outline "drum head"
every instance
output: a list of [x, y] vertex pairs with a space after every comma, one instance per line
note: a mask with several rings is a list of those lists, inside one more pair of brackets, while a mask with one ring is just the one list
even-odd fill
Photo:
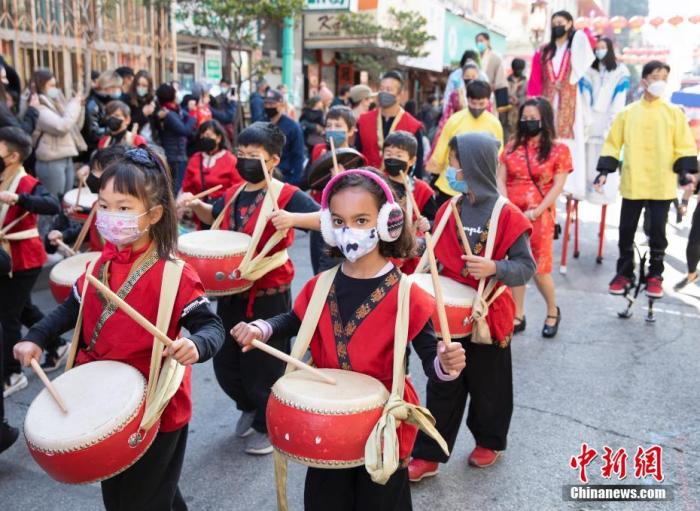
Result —
[[[439, 276], [439, 280], [441, 285], [442, 293], [445, 304], [446, 305], [472, 308], [474, 298], [477, 292], [471, 287], [444, 276]], [[419, 273], [411, 275], [411, 280], [434, 297], [434, 291], [431, 273]]]
[[353, 413], [382, 406], [386, 403], [389, 393], [383, 384], [378, 380], [365, 374], [337, 369], [320, 369], [337, 380], [337, 384], [333, 385], [325, 383], [303, 371], [297, 370], [287, 374], [278, 380], [274, 385], [272, 389], [273, 394], [282, 402], [292, 406], [310, 409], [320, 413]]
[[[317, 190], [322, 190], [330, 179], [333, 166], [333, 160], [331, 151], [327, 151], [310, 166], [309, 173], [309, 188]], [[342, 165], [346, 170], [363, 166], [365, 162], [364, 156], [353, 148], [341, 148], [336, 150], [336, 154], [338, 165]]]
[[[79, 206], [86, 209], [91, 209], [93, 205], [98, 199], [98, 195], [90, 192], [90, 191], [87, 187], [83, 187], [80, 192], [80, 197]], [[69, 206], [75, 206], [78, 195], [78, 188], [67, 191], [63, 197], [64, 205]]]
[[59, 285], [72, 286], [85, 271], [88, 264], [93, 261], [97, 260], [101, 254], [100, 252], [87, 252], [74, 255], [67, 258], [54, 265], [50, 272], [49, 280]]
[[114, 361], [95, 361], [76, 367], [53, 380], [53, 384], [66, 403], [69, 413], [63, 414], [46, 389], [42, 390], [33, 401], [26, 414], [24, 430], [28, 442], [40, 449], [48, 451], [73, 450], [90, 445], [109, 435], [128, 422], [137, 411], [145, 398], [146, 390], [146, 381], [142, 374], [130, 365]]
[[246, 234], [227, 230], [204, 230], [200, 231], [196, 231], [181, 235], [178, 239], [178, 251], [184, 254], [192, 256], [213, 257], [224, 257], [244, 252], [249, 248], [252, 238]]

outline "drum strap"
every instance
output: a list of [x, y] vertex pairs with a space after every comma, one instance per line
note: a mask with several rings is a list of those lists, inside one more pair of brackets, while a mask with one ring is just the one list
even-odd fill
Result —
[[[434, 246], [436, 245], [442, 234], [452, 213], [451, 210], [451, 205], [445, 209], [445, 211], [434, 229], [433, 240]], [[421, 257], [414, 273], [424, 273], [428, 271], [429, 262], [427, 249]], [[460, 196], [458, 195], [449, 200], [456, 205]]]
[[[179, 387], [185, 373], [185, 367], [179, 364], [171, 357], [162, 360], [163, 344], [154, 338], [149, 373], [145, 410], [140, 426], [142, 430], [147, 430], [157, 422], [168, 403]], [[182, 260], [166, 261], [164, 267], [156, 326], [160, 331], [167, 332], [171, 319], [184, 265]], [[73, 367], [79, 346], [82, 328], [83, 312], [85, 298], [89, 283], [86, 278], [81, 291], [81, 300], [77, 322], [74, 329], [65, 370], [69, 370]], [[98, 260], [94, 260], [88, 266], [85, 274], [92, 274]]]
[[[22, 231], [9, 234], [7, 233], [25, 217], [30, 213], [26, 212], [0, 230], [0, 245], [8, 254], [11, 259], [11, 252], [10, 241], [19, 241], [39, 237], [39, 231], [35, 228], [29, 229]], [[27, 175], [23, 167], [21, 167], [12, 175], [8, 175], [0, 184], [0, 191], [7, 191], [15, 193], [22, 178]], [[0, 206], [0, 228], [4, 224], [10, 205], [3, 202]], [[8, 277], [12, 278], [12, 272], [11, 270]]]
[[[21, 167], [12, 175], [6, 175], [5, 179], [0, 184], [0, 191], [8, 191], [12, 193], [15, 193], [19, 185], [21, 179], [27, 174], [23, 167]], [[0, 227], [4, 224], [10, 205], [6, 203], [2, 203], [0, 206]]]

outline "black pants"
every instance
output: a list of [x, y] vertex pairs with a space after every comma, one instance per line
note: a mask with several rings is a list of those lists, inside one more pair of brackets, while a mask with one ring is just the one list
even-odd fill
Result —
[[32, 289], [41, 271], [41, 268], [14, 272], [13, 277], [5, 276], [0, 276], [0, 323], [4, 331], [4, 371], [6, 377], [13, 373], [19, 373], [21, 369], [19, 362], [14, 359], [13, 354], [14, 345], [21, 339], [22, 314], [30, 298]]
[[185, 453], [189, 426], [186, 425], [180, 429], [172, 432], [158, 433], [152, 445], [136, 463], [124, 472], [101, 483], [103, 501], [107, 511], [187, 511], [187, 506], [180, 492], [178, 485]]
[[[4, 362], [4, 352], [3, 329], [0, 323], [0, 385], [3, 385], [4, 381], [4, 368], [3, 370]], [[4, 396], [2, 392], [0, 392], [0, 427], [4, 419]]]
[[619, 228], [619, 258], [617, 262], [617, 274], [635, 280], [635, 261], [634, 240], [642, 210], [647, 208], [649, 221], [649, 276], [661, 277], [664, 270], [664, 263], [665, 251], [668, 245], [666, 234], [666, 226], [671, 200], [638, 200], [622, 199]]
[[[227, 336], [223, 346], [213, 359], [213, 366], [218, 383], [227, 395], [235, 401], [238, 409], [244, 412], [255, 412], [255, 418], [252, 426], [257, 432], [267, 433], [265, 414], [271, 387], [283, 375], [285, 363], [259, 350], [252, 350], [244, 354], [239, 345], [230, 335], [231, 328], [241, 321], [249, 322], [253, 319], [266, 319], [291, 310], [291, 292], [287, 291], [273, 295], [257, 297], [253, 307], [253, 318], [247, 318], [245, 314], [248, 300], [247, 294], [224, 297], [218, 300], [217, 311], [222, 321]], [[290, 351], [290, 337], [273, 336], [266, 343], [289, 354]]]
[[401, 468], [394, 473], [385, 485], [380, 485], [372, 481], [364, 466], [347, 469], [328, 469], [308, 468], [305, 482], [304, 495], [304, 511], [412, 511], [411, 494], [407, 468]]
[[[512, 373], [510, 346], [503, 348], [493, 345], [474, 344], [465, 339], [460, 340], [466, 351], [467, 365], [458, 378], [450, 382], [434, 382], [429, 380], [427, 386], [427, 406], [436, 420], [436, 427], [447, 443], [450, 452], [452, 452], [462, 420], [468, 396], [470, 396], [467, 425], [474, 437], [477, 445], [494, 450], [505, 450], [507, 443], [507, 436], [513, 408]], [[445, 462], [449, 459], [435, 442], [423, 433], [419, 431], [413, 453], [413, 457], [434, 461]]]
[[697, 271], [697, 267], [700, 260], [700, 203], [696, 207], [693, 215], [691, 228], [686, 249], [686, 254], [688, 270], [689, 273], [693, 273]]

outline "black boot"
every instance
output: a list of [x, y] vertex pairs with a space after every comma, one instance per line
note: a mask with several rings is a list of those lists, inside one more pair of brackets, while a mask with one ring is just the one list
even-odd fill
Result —
[[19, 432], [18, 428], [11, 427], [5, 419], [0, 426], [0, 453], [6, 450], [14, 444], [18, 438]]

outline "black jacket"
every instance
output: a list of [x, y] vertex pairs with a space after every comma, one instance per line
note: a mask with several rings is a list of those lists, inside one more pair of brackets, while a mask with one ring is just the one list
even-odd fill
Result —
[[108, 129], [104, 124], [105, 112], [106, 104], [112, 99], [103, 96], [91, 90], [86, 102], [85, 111], [85, 120], [82, 131], [83, 137], [87, 145], [87, 150], [89, 154], [96, 148], [101, 137], [108, 134]]

